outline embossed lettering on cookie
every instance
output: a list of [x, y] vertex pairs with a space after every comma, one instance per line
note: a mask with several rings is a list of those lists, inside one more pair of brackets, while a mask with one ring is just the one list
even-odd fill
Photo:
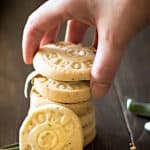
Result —
[[41, 48], [39, 50], [35, 55], [33, 61], [33, 65], [36, 70], [41, 74], [49, 78], [51, 78], [55, 80], [64, 81], [73, 81], [86, 80], [90, 80], [91, 69], [95, 55], [94, 53], [95, 49], [93, 48], [84, 46], [80, 44], [76, 44], [63, 42], [59, 42], [55, 44], [49, 44], [45, 45]]
[[66, 82], [64, 81], [60, 81], [54, 80], [49, 78], [49, 79], [43, 76], [37, 75], [39, 76], [34, 77], [33, 82], [34, 80], [34, 86], [37, 91], [43, 96], [53, 101], [61, 103], [76, 103], [80, 102], [87, 101], [89, 100], [91, 96], [90, 89], [90, 85], [89, 81], [75, 81], [77, 82], [70, 81]]
[[75, 149], [82, 150], [83, 148], [83, 142], [84, 142], [83, 138], [82, 127], [79, 119], [74, 112], [63, 106], [54, 104], [50, 104], [48, 105], [42, 106], [35, 111], [30, 112], [29, 114], [24, 121], [21, 127], [20, 132], [19, 140], [20, 146], [20, 150], [48, 150], [53, 149], [58, 150]]

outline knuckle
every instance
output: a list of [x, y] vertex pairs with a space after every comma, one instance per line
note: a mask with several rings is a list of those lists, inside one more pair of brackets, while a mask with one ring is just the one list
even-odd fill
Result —
[[31, 26], [33, 24], [35, 16], [33, 11], [33, 13], [31, 14], [30, 14], [27, 20], [27, 24]]
[[31, 14], [28, 18], [25, 28], [25, 32], [32, 36], [33, 35], [38, 35], [36, 36], [43, 34], [44, 31], [39, 27], [37, 22], [34, 21], [35, 19], [33, 15]]
[[95, 81], [97, 82], [93, 82], [92, 86], [96, 86], [102, 89], [108, 90], [111, 86], [111, 83], [110, 82], [102, 81]]
[[106, 82], [94, 82], [92, 85], [92, 89], [93, 95], [96, 95], [101, 97], [105, 96], [108, 92], [111, 86], [112, 85]]
[[94, 80], [98, 81], [102, 81], [110, 83], [113, 79], [115, 74], [115, 66], [111, 65], [105, 65], [105, 66], [98, 68], [92, 69], [92, 73], [91, 71], [92, 76], [94, 79]]

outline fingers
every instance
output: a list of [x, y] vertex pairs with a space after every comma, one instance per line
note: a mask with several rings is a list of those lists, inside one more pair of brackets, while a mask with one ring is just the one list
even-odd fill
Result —
[[89, 25], [84, 24], [74, 20], [69, 20], [67, 24], [66, 34], [65, 37], [65, 41], [67, 41], [75, 43], [79, 43], [83, 41], [85, 33], [86, 33], [88, 26]]
[[60, 28], [60, 25], [58, 25], [58, 26], [54, 28], [54, 29], [49, 31], [45, 33], [41, 41], [40, 46], [50, 43], [52, 43], [56, 41]]
[[[63, 2], [61, 1], [60, 0], [58, 4], [56, 1], [57, 0], [50, 0], [45, 3], [40, 7], [30, 16], [24, 29], [22, 45], [23, 51], [23, 57], [26, 64], [28, 64], [32, 63], [32, 59], [35, 52], [39, 47], [40, 45], [41, 40], [45, 33], [47, 34], [45, 38], [44, 42], [47, 42], [49, 37], [49, 39], [51, 39], [55, 38], [54, 28], [58, 28], [57, 27], [62, 21], [66, 19], [67, 16], [65, 12], [65, 5], [61, 3]], [[51, 31], [52, 29], [53, 31]], [[51, 37], [52, 36], [54, 37]]]
[[101, 97], [105, 95], [108, 91], [111, 85], [119, 65], [124, 52], [124, 46], [125, 45], [116, 43], [115, 39], [120, 37], [115, 37], [113, 32], [109, 31], [111, 32], [103, 31], [105, 32], [103, 36], [103, 33], [100, 31], [98, 31], [98, 46], [92, 70], [92, 78], [91, 82], [92, 94], [97, 97]]

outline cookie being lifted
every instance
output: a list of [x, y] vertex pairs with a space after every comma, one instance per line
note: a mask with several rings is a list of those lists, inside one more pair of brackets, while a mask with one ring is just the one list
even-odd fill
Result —
[[80, 44], [75, 44], [63, 42], [59, 42], [55, 44], [49, 44], [45, 45], [41, 48], [39, 50], [35, 55], [33, 61], [33, 65], [36, 70], [41, 74], [49, 78], [51, 78], [55, 80], [64, 81], [71, 81], [86, 80], [90, 80], [90, 75], [91, 69], [95, 54], [94, 53], [94, 48], [86, 47]]
[[20, 139], [20, 150], [52, 150], [62, 150], [71, 149], [76, 150], [74, 149], [82, 150], [83, 148], [83, 137], [82, 128], [80, 122], [78, 118], [73, 111], [70, 110], [62, 106], [53, 104], [48, 104], [50, 105], [40, 107], [34, 111], [29, 114], [24, 121], [21, 127], [20, 132], [19, 141]]

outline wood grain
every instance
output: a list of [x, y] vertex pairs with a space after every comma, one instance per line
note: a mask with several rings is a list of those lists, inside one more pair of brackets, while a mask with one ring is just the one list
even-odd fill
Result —
[[[123, 61], [121, 65], [115, 81], [115, 87], [121, 103], [125, 106], [125, 102], [124, 97], [127, 96], [132, 98], [140, 102], [150, 102], [150, 28], [147, 28], [136, 36], [137, 37], [130, 42], [132, 43], [130, 43]], [[144, 130], [144, 123], [149, 120], [147, 119], [138, 117], [126, 111], [127, 116], [134, 135], [134, 137], [137, 147], [137, 149], [142, 150], [149, 150], [150, 148], [150, 144], [149, 140], [150, 138], [150, 134]]]
[[124, 123], [124, 118], [122, 114], [121, 108], [120, 106], [118, 97], [114, 89], [114, 85], [112, 88], [107, 95], [107, 96], [100, 100], [95, 100], [94, 103], [96, 108], [96, 112], [97, 130], [97, 134], [96, 138], [94, 142], [94, 150], [100, 150], [98, 149], [105, 150], [117, 150], [121, 148], [121, 150], [127, 150], [129, 147], [129, 138], [125, 122]]

